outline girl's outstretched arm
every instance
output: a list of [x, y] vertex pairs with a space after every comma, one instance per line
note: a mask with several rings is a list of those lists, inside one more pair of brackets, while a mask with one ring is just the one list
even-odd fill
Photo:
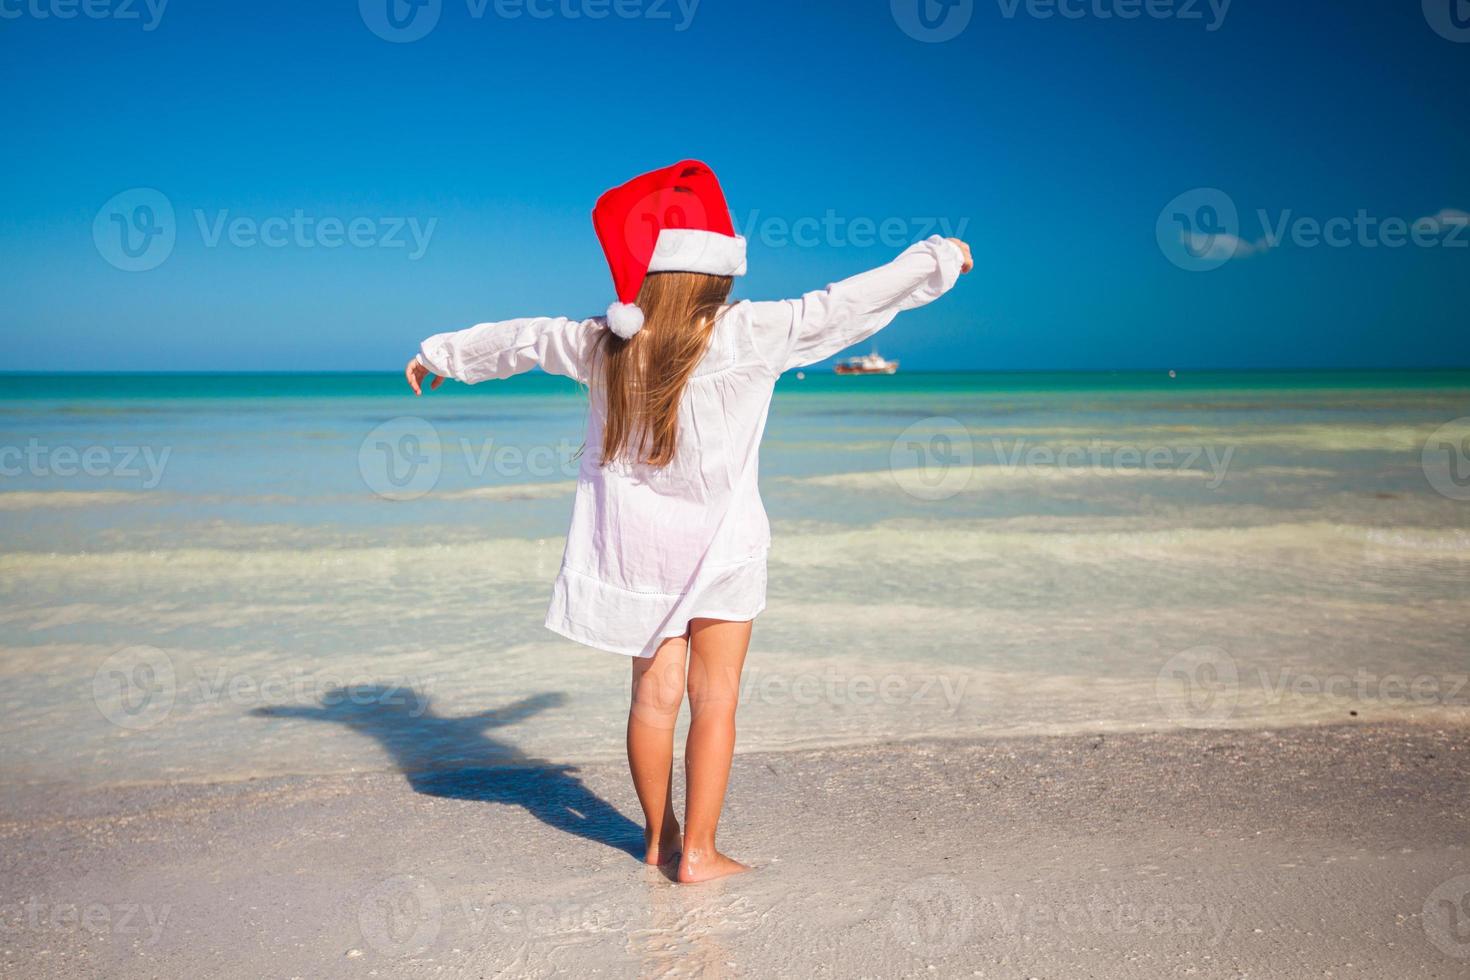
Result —
[[903, 311], [928, 304], [953, 287], [959, 276], [973, 267], [968, 245], [959, 240], [934, 236], [907, 249], [892, 262], [792, 301], [754, 304], [757, 311], [757, 344], [770, 367], [778, 372], [819, 362], [878, 332]]
[[601, 320], [576, 320], [540, 317], [481, 324], [461, 331], [435, 335], [424, 341], [418, 354], [408, 364], [404, 373], [415, 394], [421, 394], [423, 380], [430, 375], [436, 376], [431, 388], [437, 388], [446, 377], [468, 384], [510, 377], [530, 370], [538, 365], [548, 372], [586, 382], [593, 345], [604, 326]]

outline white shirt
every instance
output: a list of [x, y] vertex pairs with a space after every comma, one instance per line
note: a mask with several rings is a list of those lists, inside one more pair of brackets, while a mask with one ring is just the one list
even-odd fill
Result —
[[600, 465], [605, 406], [592, 376], [595, 342], [606, 326], [604, 319], [531, 318], [484, 324], [427, 339], [418, 358], [431, 372], [469, 384], [516, 375], [537, 366], [589, 385], [591, 402], [571, 526], [545, 625], [565, 637], [602, 650], [649, 658], [664, 638], [684, 635], [692, 618], [750, 621], [765, 608], [769, 523], [758, 490], [758, 452], [776, 379], [786, 370], [818, 362], [876, 333], [902, 312], [931, 302], [955, 285], [963, 259], [956, 245], [937, 236], [911, 246], [891, 263], [791, 301], [735, 303], [720, 314], [707, 351], [688, 383], [680, 408], [676, 457], [664, 468], [622, 462]]

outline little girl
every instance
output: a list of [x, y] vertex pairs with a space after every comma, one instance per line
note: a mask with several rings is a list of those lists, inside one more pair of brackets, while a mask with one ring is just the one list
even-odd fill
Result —
[[[740, 679], [755, 617], [765, 608], [769, 526], [757, 486], [758, 452], [775, 383], [782, 372], [823, 360], [885, 327], [899, 312], [928, 304], [973, 267], [966, 243], [936, 236], [914, 245], [885, 266], [792, 301], [727, 303], [734, 277], [746, 273], [746, 241], [735, 234], [723, 192], [709, 167], [689, 160], [636, 178], [601, 197], [592, 216], [620, 299], [597, 319], [531, 318], [489, 323], [428, 338], [405, 372], [416, 396], [428, 376], [436, 389], [446, 377], [468, 384], [524, 373], [535, 366], [575, 379], [589, 389], [590, 409], [570, 530], [545, 626], [578, 643], [634, 657], [626, 746], [634, 785], [646, 818], [646, 861], [656, 866], [678, 860], [678, 881], [697, 882], [748, 870], [716, 849], [715, 837], [733, 754]], [[686, 807], [682, 839], [672, 802], [673, 732], [686, 688], [692, 713], [686, 748]]]

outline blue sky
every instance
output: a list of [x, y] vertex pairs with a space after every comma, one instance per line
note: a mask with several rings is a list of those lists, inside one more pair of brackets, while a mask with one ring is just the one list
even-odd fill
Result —
[[[736, 294], [757, 299], [797, 294], [882, 262], [924, 232], [963, 230], [979, 266], [952, 296], [898, 321], [879, 346], [912, 368], [1050, 369], [1470, 366], [1464, 286], [1470, 281], [1470, 134], [1464, 100], [1470, 85], [1470, 44], [1444, 1], [1346, 4], [1336, 0], [1061, 0], [858, 0], [803, 3], [718, 0], [514, 0], [396, 0], [397, 33], [384, 0], [213, 2], [168, 0], [0, 0], [0, 124], [8, 149], [0, 160], [0, 322], [6, 370], [396, 370], [427, 333], [535, 312], [593, 316], [613, 298], [588, 214], [600, 191], [636, 173], [689, 156], [707, 160], [722, 177], [739, 228], [750, 237], [751, 272]], [[1335, 220], [1345, 235], [1328, 245], [1311, 228]], [[121, 251], [121, 221], [132, 221], [136, 259]], [[1433, 216], [1414, 242], [1394, 225]]]

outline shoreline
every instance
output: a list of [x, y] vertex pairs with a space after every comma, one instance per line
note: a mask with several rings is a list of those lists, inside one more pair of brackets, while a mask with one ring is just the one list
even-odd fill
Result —
[[[889, 735], [858, 734], [745, 748], [737, 745], [736, 756], [781, 756], [802, 753], [839, 753], [880, 748], [898, 751], [921, 747], [1069, 741], [1079, 739], [1148, 738], [1178, 735], [1247, 737], [1316, 730], [1394, 729], [1409, 731], [1470, 731], [1470, 714], [1463, 705], [1441, 704], [1408, 712], [1392, 710], [1375, 711], [1360, 702], [1332, 702], [1315, 709], [1315, 714], [1299, 714], [1290, 718], [1262, 716], [1233, 717], [1215, 724], [1154, 723], [1118, 719], [1037, 729], [1026, 726], [983, 729], [972, 732], [896, 733]], [[173, 778], [155, 776], [102, 783], [22, 778], [19, 771], [9, 772], [9, 798], [0, 797], [0, 829], [17, 817], [9, 811], [13, 799], [22, 799], [26, 808], [48, 805], [63, 807], [91, 804], [105, 806], [122, 799], [144, 801], [163, 792], [175, 797], [193, 791], [204, 797], [248, 786], [267, 788], [337, 780], [415, 776], [431, 777], [464, 771], [464, 765], [420, 766], [406, 771], [385, 760], [381, 765], [355, 765], [350, 768], [189, 774]], [[563, 755], [548, 753], [521, 755], [473, 767], [484, 772], [534, 772], [623, 765], [622, 743], [595, 754]], [[676, 733], [676, 749], [688, 731], [685, 717]], [[754, 688], [758, 671], [750, 669], [751, 680], [742, 683]]]
[[1470, 945], [1440, 913], [1470, 888], [1470, 727], [1364, 723], [1317, 727], [928, 740], [737, 755], [720, 843], [758, 872], [706, 886], [676, 886], [636, 860], [638, 810], [622, 764], [273, 777], [236, 782], [156, 785], [88, 791], [11, 787], [0, 816], [5, 861], [0, 903], [0, 961], [24, 976], [297, 975], [485, 976], [597, 971], [601, 975], [809, 976], [824, 969], [880, 975], [1011, 976], [1464, 976], [1470, 969]]

